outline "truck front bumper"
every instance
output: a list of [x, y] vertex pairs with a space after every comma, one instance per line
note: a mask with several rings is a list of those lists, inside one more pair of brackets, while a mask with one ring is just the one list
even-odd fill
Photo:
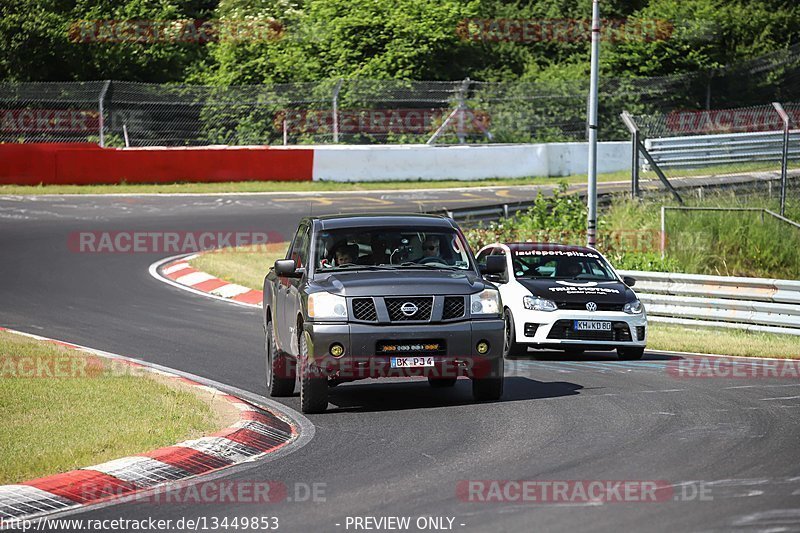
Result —
[[[367, 378], [411, 376], [426, 376], [434, 378], [449, 378], [463, 376], [480, 378], [489, 377], [497, 371], [498, 359], [502, 365], [504, 333], [504, 323], [501, 317], [442, 324], [386, 325], [375, 325], [355, 323], [322, 323], [308, 322], [303, 325], [308, 343], [308, 361], [326, 373], [328, 377], [344, 381]], [[424, 341], [437, 341], [443, 348], [435, 353], [402, 353], [392, 354], [378, 353], [379, 343], [415, 344]], [[392, 359], [396, 357], [431, 357], [434, 365], [400, 368], [392, 368]], [[338, 343], [345, 349], [343, 355], [334, 358], [330, 349]], [[487, 344], [489, 349], [484, 353], [478, 353], [478, 346], [481, 342]]]

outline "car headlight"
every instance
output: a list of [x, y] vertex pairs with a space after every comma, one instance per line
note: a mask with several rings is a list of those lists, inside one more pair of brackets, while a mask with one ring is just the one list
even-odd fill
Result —
[[524, 296], [523, 300], [523, 304], [525, 309], [538, 311], [544, 311], [549, 312], [554, 311], [558, 309], [557, 305], [552, 300], [544, 299], [539, 297], [529, 296]]
[[346, 301], [345, 297], [336, 295], [326, 292], [318, 292], [309, 295], [308, 300], [308, 315], [310, 318], [325, 319], [347, 319], [348, 315]]
[[643, 312], [644, 308], [643, 304], [638, 299], [627, 303], [623, 306], [623, 311], [628, 314], [640, 314]]
[[499, 315], [502, 307], [501, 305], [500, 292], [494, 289], [486, 289], [479, 293], [473, 294], [470, 297], [470, 309], [472, 315]]

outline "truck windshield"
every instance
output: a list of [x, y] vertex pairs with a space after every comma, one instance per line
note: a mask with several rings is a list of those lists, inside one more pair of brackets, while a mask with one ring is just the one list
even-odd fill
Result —
[[415, 231], [402, 228], [350, 228], [319, 232], [315, 244], [316, 269], [323, 271], [381, 267], [390, 268], [440, 268], [466, 270], [471, 268], [467, 245], [457, 232], [445, 229], [423, 230]]
[[602, 281], [613, 281], [617, 280], [611, 268], [599, 254], [588, 252], [557, 250], [546, 250], [531, 249], [527, 250], [512, 250], [512, 261], [515, 277], [520, 278], [545, 278]]

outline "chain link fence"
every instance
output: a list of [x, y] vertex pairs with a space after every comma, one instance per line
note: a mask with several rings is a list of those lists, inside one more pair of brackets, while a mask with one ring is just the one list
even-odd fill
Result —
[[[169, 84], [148, 84], [119, 81], [0, 83], [0, 142], [96, 142], [108, 146], [164, 146], [333, 143], [512, 143], [586, 140], [587, 79], [547, 80], [506, 82], [331, 79], [314, 82], [224, 87]], [[602, 78], [600, 88], [600, 140], [622, 140], [629, 134], [618, 118], [623, 109], [646, 120], [663, 121], [652, 125], [653, 136], [670, 133], [676, 112], [686, 109], [716, 109], [732, 102], [737, 105], [761, 104], [773, 100], [800, 101], [800, 45], [734, 67], [712, 71], [653, 78]]]
[[[660, 178], [668, 188], [685, 178], [697, 178], [698, 188], [682, 188], [674, 194], [675, 203], [684, 203], [670, 217], [692, 217], [711, 216], [706, 211], [719, 210], [715, 217], [731, 217], [751, 222], [764, 223], [764, 213], [772, 217], [777, 230], [795, 232], [799, 229], [762, 210], [767, 210], [795, 221], [800, 221], [800, 104], [795, 102], [706, 111], [676, 111], [634, 115], [624, 113], [622, 122], [627, 124], [634, 144], [639, 143], [639, 160], [632, 177], [632, 193], [636, 195], [637, 183], [657, 182]], [[638, 196], [652, 195], [651, 188], [640, 186]], [[702, 188], [698, 185], [711, 185], [712, 189]]]

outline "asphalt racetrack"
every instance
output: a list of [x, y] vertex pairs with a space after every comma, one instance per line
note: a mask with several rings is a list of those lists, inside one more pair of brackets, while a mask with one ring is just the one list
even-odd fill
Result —
[[[698, 379], [676, 377], [669, 369], [676, 356], [648, 352], [642, 361], [621, 362], [611, 353], [591, 353], [574, 359], [549, 353], [507, 363], [505, 397], [498, 403], [472, 404], [469, 382], [460, 380], [454, 389], [434, 390], [425, 381], [359, 382], [331, 388], [329, 412], [308, 417], [316, 428], [313, 440], [295, 452], [221, 478], [237, 482], [276, 481], [288, 486], [289, 498], [279, 503], [126, 503], [81, 511], [71, 517], [100, 519], [133, 518], [175, 519], [278, 516], [281, 531], [355, 531], [353, 517], [411, 516], [412, 532], [422, 516], [452, 518], [453, 531], [800, 531], [800, 380], [761, 377]], [[156, 281], [147, 267], [167, 253], [78, 253], [67, 246], [71, 233], [83, 231], [127, 231], [264, 230], [290, 236], [301, 215], [365, 211], [419, 211], [490, 202], [500, 193], [518, 199], [519, 192], [401, 192], [315, 195], [187, 196], [0, 197], [0, 325], [151, 361], [264, 395], [264, 356], [260, 311], [198, 296]], [[655, 480], [670, 487], [655, 501], [596, 502], [472, 501], [458, 489], [470, 480]], [[315, 483], [319, 491], [315, 499], [294, 492]], [[291, 409], [299, 410], [298, 396], [280, 400]]]

